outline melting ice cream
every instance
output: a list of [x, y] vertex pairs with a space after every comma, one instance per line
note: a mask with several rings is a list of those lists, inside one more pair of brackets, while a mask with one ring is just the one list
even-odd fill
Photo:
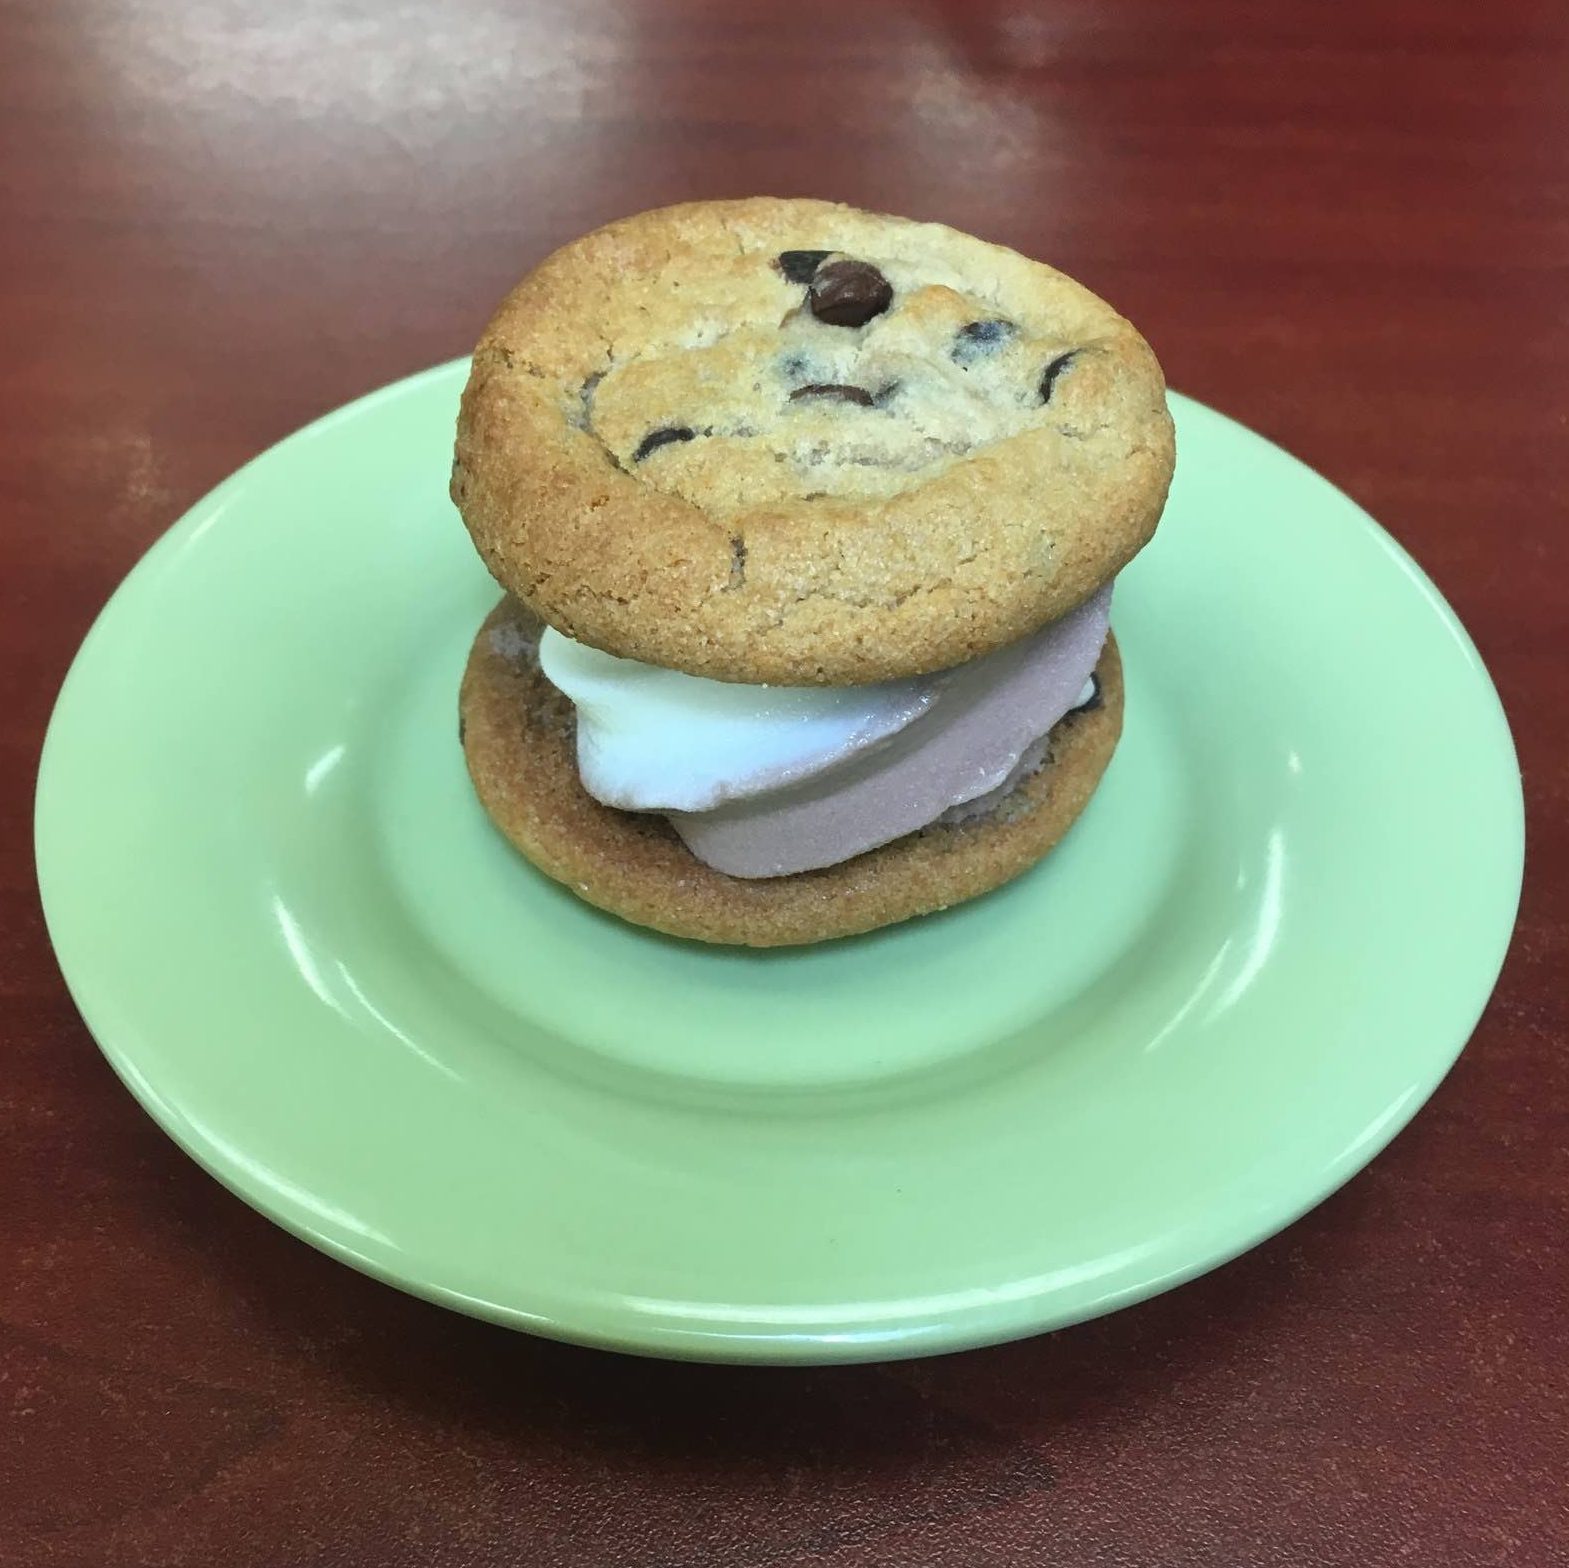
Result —
[[1003, 793], [1043, 755], [1042, 738], [1063, 716], [1092, 696], [1091, 676], [1106, 638], [1111, 589], [1109, 584], [1072, 612], [1015, 644], [937, 675], [856, 687], [788, 688], [718, 682], [607, 655], [546, 629], [538, 651], [543, 672], [577, 707], [578, 763], [585, 789], [604, 803], [627, 810], [663, 812], [696, 856], [726, 874], [749, 878], [780, 876], [838, 863]]

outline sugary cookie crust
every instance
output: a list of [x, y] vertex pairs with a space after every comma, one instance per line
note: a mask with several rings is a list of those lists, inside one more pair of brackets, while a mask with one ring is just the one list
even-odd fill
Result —
[[1068, 611], [1125, 564], [1154, 531], [1173, 467], [1172, 431], [1157, 361], [1132, 326], [1088, 291], [1050, 268], [953, 230], [815, 201], [758, 198], [663, 208], [597, 230], [546, 259], [504, 302], [477, 347], [460, 417], [451, 491], [487, 564], [503, 586], [566, 634], [615, 653], [723, 680], [848, 685], [927, 672], [990, 652]]
[[1052, 731], [1047, 761], [984, 817], [957, 825], [933, 826], [834, 867], [775, 879], [742, 881], [698, 862], [663, 819], [606, 808], [583, 791], [577, 772], [573, 707], [541, 674], [534, 656], [541, 624], [531, 613], [507, 599], [485, 621], [473, 645], [460, 696], [460, 731], [470, 773], [481, 802], [500, 831], [533, 864], [589, 902], [637, 924], [700, 941], [762, 947], [808, 943], [862, 932], [950, 906], [991, 890], [1031, 867], [1056, 844], [1085, 806], [1112, 754], [1121, 728], [1123, 693], [1118, 651], [1110, 639], [1097, 668], [1101, 703], [1068, 716]]

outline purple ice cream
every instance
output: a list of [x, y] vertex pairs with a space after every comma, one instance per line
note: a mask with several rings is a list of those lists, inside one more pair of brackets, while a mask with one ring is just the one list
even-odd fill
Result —
[[742, 879], [782, 876], [834, 864], [917, 830], [947, 815], [950, 821], [969, 803], [1004, 791], [1044, 755], [1043, 736], [1079, 703], [1106, 641], [1112, 588], [1109, 583], [1075, 610], [1026, 639], [941, 675], [935, 702], [914, 722], [804, 781], [699, 812], [668, 812], [668, 819], [695, 855], [714, 868]]

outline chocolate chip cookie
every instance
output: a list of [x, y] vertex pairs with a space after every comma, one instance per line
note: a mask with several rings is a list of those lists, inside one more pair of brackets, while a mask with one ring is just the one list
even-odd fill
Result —
[[849, 685], [936, 672], [998, 649], [1065, 614], [1113, 576], [1151, 536], [1173, 469], [1173, 435], [1158, 363], [1135, 328], [1089, 291], [1046, 265], [950, 229], [812, 200], [752, 199], [676, 206], [616, 222], [562, 248], [533, 271], [503, 303], [477, 346], [459, 422], [451, 492], [487, 565], [507, 592], [569, 637], [618, 655], [728, 682]]

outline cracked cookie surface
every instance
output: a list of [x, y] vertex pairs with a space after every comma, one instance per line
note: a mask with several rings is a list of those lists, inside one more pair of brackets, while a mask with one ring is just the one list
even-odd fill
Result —
[[1153, 532], [1172, 471], [1172, 436], [1158, 364], [1135, 330], [1102, 301], [1051, 268], [949, 229], [812, 201], [761, 198], [660, 209], [598, 230], [551, 256], [504, 301], [477, 348], [459, 423], [452, 491], [484, 559], [504, 587], [567, 635], [622, 655], [729, 681], [850, 684], [926, 672], [977, 657], [1065, 613], [1119, 569]]

